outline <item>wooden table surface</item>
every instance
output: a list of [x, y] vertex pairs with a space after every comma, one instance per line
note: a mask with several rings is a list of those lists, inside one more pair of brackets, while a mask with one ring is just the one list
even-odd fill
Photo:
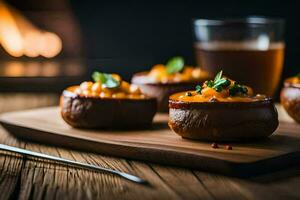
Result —
[[19, 141], [14, 138], [1, 128], [0, 131], [0, 137], [1, 143], [12, 145], [36, 151], [50, 154], [80, 161], [120, 170], [135, 174], [147, 180], [151, 183], [151, 187], [135, 184], [110, 174], [93, 172], [66, 166], [56, 163], [22, 157], [15, 154], [4, 152], [0, 152], [0, 199], [113, 199], [127, 199], [131, 200], [136, 199], [236, 199], [300, 199], [300, 165], [286, 170], [246, 180], [218, 175], [205, 172], [177, 168], [110, 157], [42, 145]]
[[93, 199], [200, 199], [230, 199], [234, 200], [245, 199], [300, 199], [300, 166], [294, 166], [288, 169], [249, 179], [242, 179], [224, 176], [205, 172], [158, 165], [117, 158], [110, 157], [89, 153], [31, 143], [18, 140], [9, 135], [3, 128], [0, 128], [0, 142], [40, 152], [54, 155], [111, 168], [131, 173], [139, 176], [149, 181], [151, 186], [138, 185], [110, 174], [93, 172], [59, 164], [54, 162], [49, 162], [20, 156], [16, 154], [0, 151], [0, 199]]

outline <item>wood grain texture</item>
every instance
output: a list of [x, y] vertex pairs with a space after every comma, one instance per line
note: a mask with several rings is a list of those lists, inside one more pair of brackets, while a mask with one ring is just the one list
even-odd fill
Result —
[[43, 145], [33, 143], [23, 142], [12, 137], [0, 127], [0, 142], [40, 152], [80, 161], [99, 165], [116, 169], [135, 174], [147, 180], [151, 183], [150, 187], [135, 184], [110, 174], [93, 172], [59, 164], [58, 163], [24, 157], [5, 152], [0, 151], [0, 199], [68, 199], [72, 200], [87, 199], [126, 199], [130, 200], [139, 199], [221, 199], [223, 200], [230, 199], [240, 200], [238, 199], [270, 199], [274, 200], [281, 199], [300, 199], [300, 193], [297, 191], [300, 186], [300, 165], [295, 167], [251, 179], [244, 179], [228, 177], [199, 171], [194, 171], [186, 169], [162, 166], [158, 165], [104, 156], [98, 154], [88, 153]]
[[3, 126], [17, 137], [59, 146], [63, 146], [87, 151], [139, 160], [149, 161], [158, 163], [199, 169], [237, 176], [251, 176], [282, 168], [299, 162], [300, 156], [300, 126], [292, 122], [285, 121], [281, 121], [280, 126], [276, 133], [268, 139], [263, 141], [256, 141], [251, 143], [233, 144], [233, 150], [229, 151], [224, 148], [225, 144], [221, 145], [219, 149], [212, 149], [210, 143], [182, 139], [172, 132], [166, 125], [167, 119], [167, 115], [157, 115], [152, 130], [119, 131], [99, 130], [83, 130], [71, 128], [60, 118], [58, 107], [52, 107], [18, 112], [8, 113], [1, 115], [0, 119]]
[[[233, 200], [248, 199], [263, 200], [300, 199], [300, 193], [298, 192], [300, 185], [300, 165], [290, 168], [250, 179], [244, 179], [228, 177], [204, 172], [172, 167], [167, 167], [159, 165], [109, 157], [97, 154], [88, 153], [26, 142], [16, 139], [0, 127], [0, 141], [1, 143], [34, 150], [84, 162], [96, 164], [103, 166], [126, 171], [140, 176], [146, 179], [151, 183], [152, 187], [147, 187], [134, 184], [115, 176], [103, 173], [97, 173], [62, 165], [57, 163], [23, 157], [15, 154], [0, 151], [0, 199], [68, 199], [72, 200], [89, 199], [127, 199], [129, 200], [140, 199], [220, 199], [224, 200], [228, 199]], [[37, 96], [36, 105], [33, 105], [31, 100], [24, 104], [24, 96], [17, 101], [11, 101], [15, 98], [15, 94], [11, 99], [7, 97], [0, 106], [2, 111], [14, 110], [20, 108], [32, 107], [41, 105]], [[283, 113], [280, 117], [284, 120], [291, 122], [291, 119]]]
[[31, 109], [39, 107], [52, 106], [54, 106], [58, 104], [59, 100], [59, 96], [58, 94], [48, 93], [0, 93], [0, 113], [19, 110], [24, 109]]

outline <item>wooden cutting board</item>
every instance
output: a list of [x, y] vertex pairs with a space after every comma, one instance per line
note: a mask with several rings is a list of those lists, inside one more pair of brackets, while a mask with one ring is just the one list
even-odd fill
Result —
[[300, 126], [285, 117], [281, 107], [279, 107], [279, 113], [281, 118], [279, 127], [275, 134], [268, 139], [251, 143], [244, 143], [242, 144], [232, 143], [233, 150], [225, 150], [225, 144], [219, 144], [220, 148], [216, 149], [211, 148], [211, 143], [202, 142], [184, 139], [178, 136], [169, 129], [167, 125], [168, 115], [156, 115], [152, 129], [145, 130], [123, 131], [95, 130], [83, 130], [71, 128], [61, 119], [58, 107], [51, 107], [24, 111], [7, 113], [0, 115], [0, 122], [10, 133], [19, 138], [37, 142], [77, 149], [109, 155], [176, 166], [192, 168], [221, 173], [228, 175], [239, 176], [251, 176], [283, 168], [295, 164], [300, 163]]

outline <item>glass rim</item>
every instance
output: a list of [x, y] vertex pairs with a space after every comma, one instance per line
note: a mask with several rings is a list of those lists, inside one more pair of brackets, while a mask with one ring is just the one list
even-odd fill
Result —
[[196, 26], [215, 26], [234, 25], [240, 24], [249, 25], [275, 25], [275, 24], [279, 25], [283, 25], [285, 24], [285, 20], [282, 18], [276, 18], [260, 16], [248, 16], [250, 17], [238, 18], [229, 18], [209, 19], [193, 19], [193, 24]]

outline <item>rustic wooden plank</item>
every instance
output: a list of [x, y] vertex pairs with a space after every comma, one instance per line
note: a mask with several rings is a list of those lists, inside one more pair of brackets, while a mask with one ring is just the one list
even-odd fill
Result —
[[[131, 199], [138, 197], [145, 199], [250, 199], [267, 199], [298, 198], [297, 189], [299, 187], [299, 168], [295, 170], [298, 174], [296, 177], [290, 176], [288, 180], [272, 181], [268, 182], [262, 178], [258, 180], [246, 180], [226, 177], [197, 171], [193, 172], [188, 170], [156, 165], [150, 165], [134, 161], [127, 161], [123, 159], [119, 159], [64, 149], [28, 143], [25, 148], [81, 161], [83, 161], [130, 172], [145, 178], [151, 182], [152, 188], [137, 185], [111, 175], [86, 171], [75, 168], [42, 161], [27, 160], [22, 169], [19, 192], [15, 197], [22, 199], [95, 199], [110, 199], [114, 198]], [[17, 163], [6, 163], [5, 167], [16, 166]], [[0, 183], [0, 191], [6, 191], [4, 185]], [[9, 183], [9, 177], [4, 177], [6, 183]], [[5, 141], [10, 141], [6, 137]], [[0, 199], [5, 199], [8, 195]], [[17, 146], [21, 144], [12, 144]]]
[[54, 155], [85, 162], [91, 163], [124, 171], [135, 174], [146, 179], [151, 183], [151, 187], [147, 187], [135, 184], [109, 174], [93, 172], [42, 160], [30, 159], [23, 159], [19, 156], [14, 154], [4, 152], [0, 152], [0, 199], [137, 199], [238, 199], [300, 199], [300, 194], [297, 192], [300, 185], [300, 165], [288, 170], [282, 171], [251, 179], [252, 180], [234, 178], [203, 172], [151, 164], [104, 156], [98, 154], [82, 152], [32, 143], [25, 143], [15, 139], [0, 128], [0, 142]]
[[[273, 172], [271, 176], [273, 180], [266, 182], [262, 182], [256, 179], [242, 179], [229, 177], [213, 174], [196, 171], [195, 174], [206, 188], [208, 189], [215, 199], [263, 199], [261, 200], [268, 199], [276, 200], [285, 199], [298, 199], [300, 194], [294, 189], [299, 187], [300, 176], [294, 177], [299, 183], [293, 183], [289, 181], [285, 184], [282, 180], [277, 186], [275, 181], [274, 183], [274, 177], [276, 180], [276, 176]], [[297, 167], [300, 169], [300, 166]]]
[[[254, 178], [250, 180], [233, 178], [202, 172], [144, 163], [76, 151], [71, 151], [67, 149], [57, 148], [41, 145], [31, 143], [27, 144], [12, 137], [0, 128], [0, 142], [3, 143], [61, 156], [67, 158], [100, 165], [133, 173], [150, 181], [152, 187], [145, 187], [134, 184], [114, 176], [102, 173], [97, 173], [66, 166], [51, 162], [47, 162], [39, 160], [25, 159], [18, 155], [0, 151], [0, 199], [115, 199], [223, 199], [221, 200], [230, 199], [300, 199], [300, 194], [298, 191], [300, 187], [300, 166]], [[39, 96], [35, 97], [20, 95], [1, 95], [0, 112], [19, 109], [20, 108], [29, 108], [44, 105], [51, 105], [56, 102], [48, 98]], [[290, 122], [293, 120], [287, 119], [286, 121]]]
[[18, 182], [18, 177], [21, 169], [22, 161], [22, 160], [14, 155], [1, 155], [0, 158], [0, 165], [1, 170], [0, 179], [0, 188], [2, 188], [0, 195], [0, 199], [8, 199], [14, 196], [14, 191], [17, 186]]
[[[0, 195], [0, 199], [13, 199], [18, 196], [18, 192], [15, 190], [18, 190], [19, 184], [19, 179], [24, 161], [22, 157], [16, 154], [12, 153], [8, 153], [4, 151], [0, 151], [0, 186], [1, 190]], [[5, 143], [11, 145], [22, 147], [25, 147], [25, 143], [19, 141], [12, 137], [5, 131], [1, 128], [0, 129], [0, 143]]]
[[[129, 161], [130, 164], [136, 172], [139, 172], [142, 176], [143, 177], [150, 182], [151, 186], [152, 187], [147, 188], [147, 189], [149, 193], [147, 194], [151, 194], [148, 199], [182, 199], [180, 195], [166, 184], [156, 172], [155, 172], [150, 164], [145, 164], [133, 161]], [[143, 196], [143, 192], [142, 190], [140, 195], [141, 196]]]
[[71, 167], [61, 165], [51, 162], [45, 162], [38, 159], [27, 159], [25, 165], [22, 170], [21, 176], [20, 187], [18, 197], [21, 199], [63, 199], [107, 199], [123, 197], [125, 199], [133, 199], [137, 196], [144, 196], [144, 199], [158, 199], [162, 198], [167, 199], [179, 199], [174, 192], [167, 187], [161, 185], [162, 181], [160, 179], [152, 170], [148, 165], [132, 161], [130, 164], [125, 160], [106, 157], [94, 154], [90, 154], [74, 151], [70, 151], [53, 147], [28, 143], [25, 148], [40, 152], [63, 157], [89, 163], [97, 164], [99, 165], [133, 173], [145, 178], [151, 182], [152, 187], [147, 187], [129, 182], [116, 176], [105, 173], [98, 173]]
[[[115, 191], [111, 191], [111, 188], [122, 188], [124, 193], [122, 196], [125, 199], [134, 199], [138, 196], [143, 196], [143, 199], [178, 199], [178, 196], [174, 192], [164, 185], [160, 177], [156, 175], [148, 165], [139, 162], [133, 161], [127, 161], [123, 159], [117, 159], [109, 157], [100, 156], [95, 154], [84, 154], [72, 151], [72, 154], [77, 160], [94, 164], [100, 165], [104, 167], [112, 168], [134, 174], [144, 178], [150, 182], [151, 187], [147, 187], [139, 185], [134, 184], [114, 176], [106, 176], [104, 173], [104, 177], [100, 180], [104, 180], [107, 183], [111, 181], [111, 178], [113, 178], [116, 185], [115, 185], [108, 190], [103, 190], [108, 192], [107, 194], [103, 194], [102, 198], [108, 195], [117, 198], [121, 198]], [[131, 188], [135, 188], [134, 191], [126, 192]], [[112, 194], [116, 194], [115, 196]]]
[[[260, 185], [264, 185], [268, 187], [268, 188], [272, 188], [279, 197], [282, 197], [282, 199], [300, 199], [300, 192], [296, 189], [294, 188], [300, 188], [300, 162], [298, 165], [291, 167], [288, 169], [283, 170], [253, 178], [254, 179], [248, 182], [251, 184], [256, 183]], [[247, 186], [252, 187], [252, 184]]]
[[[268, 167], [276, 168], [281, 168], [290, 163], [295, 162], [300, 158], [300, 126], [294, 123], [290, 127], [286, 121], [281, 123], [277, 133], [273, 136], [266, 140], [249, 143], [234, 144], [233, 150], [229, 151], [224, 148], [225, 145], [220, 145], [220, 148], [216, 149], [211, 148], [211, 143], [183, 139], [174, 134], [171, 130], [164, 128], [134, 131], [83, 130], [78, 129], [74, 129], [65, 124], [59, 115], [59, 109], [54, 107], [13, 113], [2, 115], [1, 122], [6, 128], [19, 137], [49, 144], [60, 145], [68, 147], [100, 153], [113, 156], [117, 156], [172, 165], [183, 167], [187, 167], [208, 170], [233, 175], [243, 175], [249, 173], [261, 173]], [[168, 116], [158, 115], [156, 119], [158, 123], [166, 122]]]
[[0, 96], [0, 113], [18, 110], [25, 109], [30, 109], [40, 107], [51, 106], [58, 105], [59, 100], [59, 96], [58, 94], [50, 93], [1, 93]]
[[158, 165], [152, 165], [152, 167], [153, 171], [159, 175], [159, 176], [164, 182], [169, 187], [179, 196], [183, 199], [205, 199], [209, 200], [214, 198], [206, 189], [201, 183], [192, 171], [183, 169], [178, 169], [170, 167], [162, 167]]

